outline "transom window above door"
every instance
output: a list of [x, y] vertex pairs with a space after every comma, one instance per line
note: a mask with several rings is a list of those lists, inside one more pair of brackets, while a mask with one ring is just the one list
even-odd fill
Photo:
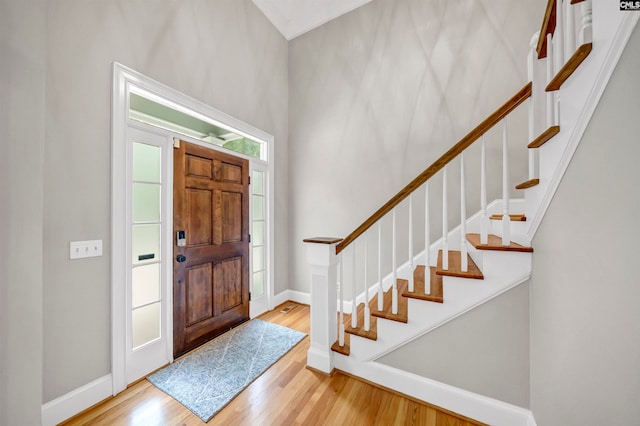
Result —
[[222, 147], [229, 150], [257, 159], [267, 161], [267, 148], [263, 142], [227, 129], [221, 124], [212, 122], [204, 117], [200, 118], [199, 114], [177, 105], [167, 105], [166, 99], [161, 103], [153, 100], [153, 95], [131, 90], [130, 96], [129, 118], [133, 120], [156, 126], [167, 130]]

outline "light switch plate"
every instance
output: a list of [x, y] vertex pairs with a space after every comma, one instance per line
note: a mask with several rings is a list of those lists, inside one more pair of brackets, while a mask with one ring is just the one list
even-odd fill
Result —
[[70, 242], [70, 259], [78, 259], [82, 258], [102, 256], [102, 240], [92, 240], [88, 241], [80, 241]]

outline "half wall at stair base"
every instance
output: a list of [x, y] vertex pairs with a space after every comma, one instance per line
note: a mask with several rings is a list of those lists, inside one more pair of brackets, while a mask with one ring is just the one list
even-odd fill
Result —
[[377, 362], [483, 395], [525, 408], [529, 408], [529, 284], [525, 283], [518, 286], [427, 334], [407, 344], [376, 360]]

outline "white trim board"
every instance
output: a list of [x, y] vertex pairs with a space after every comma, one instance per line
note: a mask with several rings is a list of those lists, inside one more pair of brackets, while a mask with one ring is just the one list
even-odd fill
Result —
[[290, 300], [291, 301], [306, 305], [310, 305], [311, 301], [311, 297], [309, 293], [302, 292], [295, 290], [290, 290], [288, 289], [274, 296], [273, 301], [273, 308], [274, 308], [283, 303]]
[[335, 368], [339, 369], [385, 387], [473, 419], [495, 426], [531, 426], [533, 417], [531, 411], [523, 408], [468, 391], [375, 362], [358, 362], [337, 353], [334, 356]]
[[42, 414], [42, 422], [43, 426], [54, 426], [66, 420], [80, 412], [99, 403], [108, 398], [112, 395], [112, 376], [109, 374], [93, 381], [47, 403], [43, 404], [41, 408]]

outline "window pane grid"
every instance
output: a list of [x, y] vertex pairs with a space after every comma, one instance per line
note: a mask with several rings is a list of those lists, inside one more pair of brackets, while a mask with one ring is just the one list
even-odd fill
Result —
[[131, 252], [132, 256], [130, 289], [131, 335], [132, 350], [136, 350], [161, 338], [162, 298], [162, 251], [164, 244], [162, 240], [162, 226], [163, 222], [162, 211], [162, 178], [161, 147], [138, 142], [133, 142], [133, 166], [131, 184]]

